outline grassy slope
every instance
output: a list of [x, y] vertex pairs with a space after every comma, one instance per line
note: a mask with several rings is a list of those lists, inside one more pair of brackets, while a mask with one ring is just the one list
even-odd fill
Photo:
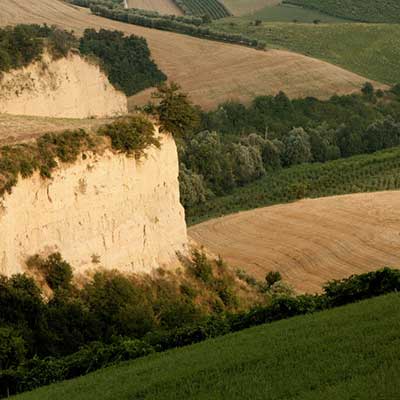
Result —
[[311, 23], [317, 20], [324, 23], [329, 23], [350, 22], [344, 19], [324, 14], [317, 10], [308, 9], [290, 4], [280, 4], [282, 5], [268, 6], [256, 11], [243, 16], [243, 19], [253, 20], [257, 19], [262, 21], [271, 22], [292, 22], [295, 20], [298, 22]]
[[15, 397], [21, 400], [67, 400], [200, 399], [294, 399], [298, 400], [397, 399], [400, 388], [400, 361], [398, 354], [400, 343], [399, 294], [391, 294], [348, 306], [307, 316], [298, 317], [254, 328], [191, 346], [155, 355], [102, 370], [84, 377], [43, 388]]
[[398, 0], [314, 0], [288, 0], [288, 2], [302, 6], [316, 9], [328, 14], [351, 19], [353, 20], [369, 22], [400, 22], [400, 4]]
[[336, 24], [323, 24], [265, 23], [257, 27], [250, 25], [246, 18], [230, 18], [214, 22], [213, 26], [224, 31], [234, 33], [240, 33], [266, 41], [268, 47], [282, 48], [327, 61], [372, 79], [390, 84], [400, 83], [400, 48], [399, 44], [400, 32], [400, 25], [382, 24], [360, 24], [356, 23]]
[[215, 198], [200, 206], [191, 208], [186, 211], [187, 224], [194, 224], [212, 218], [243, 210], [247, 210], [270, 205], [290, 202], [302, 198], [313, 198], [352, 193], [400, 189], [400, 148], [394, 148], [373, 154], [357, 156], [325, 163], [304, 164], [268, 173], [265, 177], [241, 188], [236, 189], [229, 195]]

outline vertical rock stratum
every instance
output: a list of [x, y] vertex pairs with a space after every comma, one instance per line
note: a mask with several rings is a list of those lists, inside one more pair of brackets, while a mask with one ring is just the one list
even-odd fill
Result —
[[67, 57], [54, 60], [46, 52], [41, 59], [24, 68], [13, 70], [0, 76], [0, 113], [19, 115], [74, 118], [105, 117], [123, 114], [127, 112], [127, 99], [125, 95], [113, 87], [105, 74], [101, 71], [99, 66], [83, 58], [79, 54], [70, 53]]
[[10, 194], [5, 195], [1, 202], [0, 217], [0, 273], [8, 275], [24, 271], [26, 259], [35, 254], [45, 255], [57, 251], [73, 266], [76, 272], [82, 272], [93, 267], [116, 268], [124, 272], [147, 272], [160, 266], [171, 266], [177, 263], [176, 252], [185, 252], [187, 244], [186, 227], [183, 208], [179, 200], [178, 167], [177, 148], [171, 135], [160, 135], [161, 148], [149, 148], [140, 160], [106, 150], [102, 154], [84, 153], [75, 164], [62, 164], [54, 171], [51, 179], [42, 179], [37, 172], [30, 178], [20, 179]]

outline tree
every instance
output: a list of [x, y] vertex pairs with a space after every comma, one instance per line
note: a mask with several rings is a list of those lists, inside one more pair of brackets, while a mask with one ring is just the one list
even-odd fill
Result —
[[266, 276], [265, 279], [267, 287], [268, 288], [272, 287], [275, 283], [282, 280], [282, 277], [279, 271], [269, 271]]
[[374, 93], [374, 89], [373, 85], [369, 82], [366, 82], [363, 86], [361, 90], [361, 91], [364, 95], [365, 96], [369, 98], [373, 98], [372, 97]]
[[300, 128], [295, 128], [290, 131], [288, 135], [284, 137], [283, 141], [284, 145], [283, 160], [284, 165], [287, 166], [299, 164], [311, 161], [311, 148], [308, 135], [301, 126]]
[[180, 91], [180, 86], [173, 82], [172, 81], [169, 85], [165, 83], [157, 87], [157, 92], [152, 95], [152, 97], [159, 100], [159, 104], [155, 108], [159, 118], [160, 126], [160, 131], [169, 132], [175, 136], [182, 137], [191, 132], [197, 127], [199, 126], [200, 121], [199, 112], [192, 104], [186, 95]]

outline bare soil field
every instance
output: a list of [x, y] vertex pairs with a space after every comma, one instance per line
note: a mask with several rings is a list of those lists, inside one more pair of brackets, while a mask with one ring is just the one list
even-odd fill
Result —
[[[0, 26], [21, 23], [47, 23], [74, 30], [78, 34], [88, 27], [120, 30], [128, 34], [135, 34], [146, 38], [155, 61], [171, 80], [177, 81], [190, 96], [194, 102], [208, 110], [226, 100], [235, 99], [248, 103], [255, 95], [275, 94], [281, 89], [291, 97], [310, 96], [325, 98], [336, 93], [340, 94], [349, 93], [359, 89], [366, 80], [365, 78], [325, 62], [291, 52], [278, 50], [260, 51], [240, 46], [205, 40], [183, 35], [126, 24], [91, 15], [89, 10], [71, 6], [58, 0], [31, 0], [27, 4], [26, 0], [1, 0]], [[141, 105], [148, 100], [150, 90], [131, 97], [130, 106]], [[377, 88], [381, 86], [374, 83]]]
[[58, 132], [66, 130], [82, 129], [93, 130], [106, 123], [112, 121], [109, 119], [86, 119], [52, 118], [36, 117], [18, 116], [6, 114], [0, 114], [0, 145], [7, 145], [32, 140], [46, 133], [53, 132]]
[[127, 0], [128, 8], [134, 8], [159, 12], [160, 14], [175, 15], [183, 15], [183, 13], [180, 9], [174, 2], [173, 0]]
[[267, 272], [271, 270], [280, 271], [284, 280], [290, 284], [299, 292], [318, 292], [326, 281], [378, 269], [384, 266], [400, 267], [400, 191], [388, 191], [303, 200], [294, 203], [274, 206], [247, 211], [208, 221], [189, 228], [189, 236], [214, 254], [219, 254], [231, 265], [242, 269], [251, 275], [263, 280]]
[[275, 6], [281, 3], [283, 0], [222, 0], [222, 3], [236, 16], [241, 16], [252, 13], [256, 11], [260, 10], [267, 6]]

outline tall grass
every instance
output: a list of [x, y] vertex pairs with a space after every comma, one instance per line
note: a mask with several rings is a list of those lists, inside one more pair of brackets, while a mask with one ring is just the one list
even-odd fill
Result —
[[336, 400], [355, 399], [362, 400], [378, 399], [397, 400], [400, 389], [400, 361], [398, 354], [400, 343], [399, 294], [395, 293], [340, 308], [260, 326], [194, 345], [154, 355], [128, 363], [120, 364], [77, 379], [46, 387], [15, 397], [19, 400], [75, 400], [192, 399], [280, 399], [313, 400], [325, 399]]

